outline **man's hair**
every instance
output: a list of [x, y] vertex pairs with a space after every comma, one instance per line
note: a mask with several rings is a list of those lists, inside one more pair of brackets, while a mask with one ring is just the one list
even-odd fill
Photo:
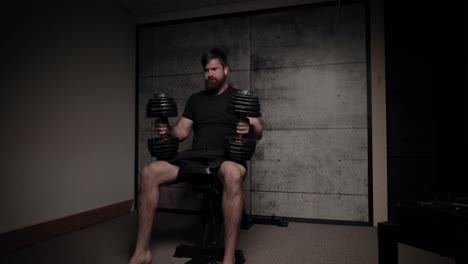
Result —
[[221, 50], [217, 48], [214, 48], [210, 50], [203, 53], [201, 59], [202, 68], [203, 67], [205, 67], [211, 59], [219, 59], [223, 67], [228, 65], [227, 58], [224, 52]]

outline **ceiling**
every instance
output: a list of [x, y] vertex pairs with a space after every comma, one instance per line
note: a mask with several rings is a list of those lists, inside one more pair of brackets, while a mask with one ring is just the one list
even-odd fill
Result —
[[125, 9], [134, 15], [138, 17], [142, 16], [146, 16], [155, 14], [173, 12], [194, 9], [206, 8], [225, 5], [228, 4], [233, 4], [245, 2], [254, 2], [254, 0], [188, 0], [169, 0], [171, 1], [163, 0], [112, 0], [115, 4]]
[[341, 0], [168, 0], [111, 0], [115, 5], [119, 6], [135, 16], [136, 24], [146, 24], [167, 21], [174, 21], [184, 19], [236, 13], [258, 10], [263, 10], [282, 7], [308, 4], [324, 2], [336, 2], [340, 4]]

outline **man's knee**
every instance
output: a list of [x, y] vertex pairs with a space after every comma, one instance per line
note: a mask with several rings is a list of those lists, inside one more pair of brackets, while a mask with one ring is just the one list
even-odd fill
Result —
[[233, 185], [236, 186], [240, 186], [242, 183], [246, 173], [246, 169], [241, 165], [237, 163], [230, 161], [226, 161], [221, 165], [219, 173], [221, 178], [225, 185], [229, 186]]
[[177, 176], [177, 167], [168, 163], [164, 161], [155, 161], [148, 164], [143, 168], [140, 174], [140, 183], [143, 185], [149, 184], [150, 185], [160, 185], [175, 180]]

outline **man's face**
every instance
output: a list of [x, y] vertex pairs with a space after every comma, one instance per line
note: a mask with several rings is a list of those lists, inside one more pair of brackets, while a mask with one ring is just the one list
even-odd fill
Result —
[[207, 92], [211, 94], [214, 94], [218, 92], [224, 84], [226, 80], [227, 67], [223, 67], [219, 59], [211, 59], [207, 64], [204, 69], [204, 73], [205, 87]]

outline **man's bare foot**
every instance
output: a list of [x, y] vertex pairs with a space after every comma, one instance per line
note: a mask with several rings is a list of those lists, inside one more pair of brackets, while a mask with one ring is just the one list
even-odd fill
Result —
[[130, 261], [129, 264], [151, 264], [152, 262], [152, 256], [150, 251], [145, 251], [147, 252], [135, 252]]
[[235, 256], [234, 258], [230, 259], [232, 258], [224, 258], [222, 263], [225, 264], [235, 264]]

